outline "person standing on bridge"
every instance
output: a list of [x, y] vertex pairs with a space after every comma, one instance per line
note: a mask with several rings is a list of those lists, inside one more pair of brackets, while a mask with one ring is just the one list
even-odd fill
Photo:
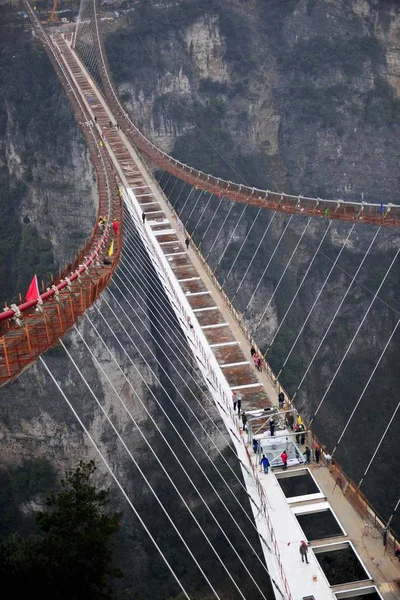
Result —
[[308, 547], [306, 542], [305, 541], [301, 541], [300, 547], [299, 550], [300, 553], [302, 558], [302, 562], [304, 563], [304, 559], [307, 564], [309, 564], [308, 559], [308, 555], [307, 557], [308, 551]]
[[271, 437], [274, 437], [275, 427], [275, 422], [272, 416], [269, 421], [269, 426]]
[[114, 233], [115, 236], [117, 236], [119, 229], [119, 221], [118, 223], [117, 219], [114, 219], [113, 223], [112, 221], [112, 226]]
[[247, 416], [245, 412], [243, 410], [242, 415], [242, 419], [243, 431], [246, 431], [247, 423]]
[[253, 438], [253, 450], [255, 454], [257, 454], [259, 446], [258, 440], [255, 438]]
[[268, 474], [268, 470], [270, 465], [270, 463], [267, 457], [263, 454], [261, 461], [260, 459], [260, 464], [262, 465], [265, 474]]
[[295, 430], [294, 429], [294, 417], [292, 413], [289, 413], [288, 417], [287, 415], [287, 424], [291, 431]]
[[305, 463], [308, 464], [310, 464], [311, 455], [311, 451], [307, 445], [305, 448], [304, 456], [305, 454], [306, 459]]
[[283, 465], [283, 470], [287, 470], [288, 455], [285, 449], [281, 454], [281, 458]]
[[285, 396], [283, 392], [279, 392], [278, 397], [279, 409], [282, 411], [285, 400]]
[[190, 240], [188, 236], [187, 238], [186, 236], [185, 243], [187, 250], [189, 249]]
[[145, 212], [142, 212], [142, 221], [144, 225], [146, 220], [146, 216]]

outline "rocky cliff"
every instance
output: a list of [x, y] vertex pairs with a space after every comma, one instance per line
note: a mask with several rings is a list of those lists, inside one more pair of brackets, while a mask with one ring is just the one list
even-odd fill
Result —
[[17, 292], [25, 293], [34, 272], [48, 286], [51, 273], [57, 274], [59, 266], [64, 267], [81, 247], [91, 231], [96, 214], [97, 196], [93, 169], [82, 136], [74, 119], [72, 110], [50, 63], [46, 60], [44, 51], [29, 31], [17, 21], [7, 26], [7, 13], [1, 12], [0, 51], [1, 89], [0, 118], [0, 190], [2, 207], [1, 224], [3, 234], [1, 244], [0, 290], [3, 301], [15, 301]]
[[[191, 164], [230, 178], [279, 189], [332, 197], [398, 200], [397, 177], [398, 137], [398, 15], [395, 2], [332, 1], [322, 0], [165, 2], [135, 4], [129, 27], [117, 29], [108, 39], [108, 53], [122, 96], [154, 141]], [[137, 299], [114, 286], [80, 323], [78, 330], [90, 344], [94, 356], [89, 357], [77, 330], [65, 338], [66, 347], [89, 383], [88, 387], [61, 346], [54, 349], [43, 358], [83, 421], [189, 589], [200, 597], [206, 597], [205, 587], [166, 520], [94, 398], [93, 391], [156, 488], [159, 497], [193, 547], [224, 598], [230, 596], [226, 578], [155, 459], [107, 381], [106, 372], [163, 463], [210, 534], [220, 555], [232, 566], [249, 596], [256, 596], [220, 533], [205, 515], [202, 503], [179, 468], [141, 403], [141, 399], [182, 460], [207, 501], [231, 533], [232, 524], [187, 452], [190, 447], [218, 488], [239, 523], [243, 516], [173, 406], [177, 404], [212, 460], [224, 471], [228, 468], [183, 401], [183, 394], [234, 469], [237, 461], [193, 397], [192, 390], [214, 420], [216, 415], [192, 364], [189, 387], [178, 375], [182, 362], [154, 316], [154, 281], [143, 281], [143, 268], [135, 256], [143, 250], [135, 237], [135, 255], [125, 254], [119, 275]], [[7, 186], [0, 202], [11, 200], [15, 243], [2, 248], [2, 256], [15, 258], [15, 252], [34, 237], [52, 241], [50, 263], [66, 260], [82, 241], [95, 217], [93, 174], [78, 128], [44, 53], [30, 37], [7, 37], [1, 67], [7, 71], [7, 103], [1, 103], [1, 173]], [[96, 454], [44, 367], [38, 362], [10, 385], [0, 389], [0, 451], [4, 469], [20, 464], [25, 457], [47, 457], [60, 471]], [[381, 300], [353, 350], [339, 389], [334, 389], [316, 430], [329, 446], [335, 442], [395, 322], [397, 313], [398, 279], [394, 270]], [[322, 352], [298, 404], [308, 416], [313, 412], [340, 359], [337, 348], [346, 347], [397, 248], [397, 234], [382, 234], [333, 336]], [[120, 592], [125, 598], [174, 597], [179, 592], [118, 491], [113, 486], [113, 506], [125, 512], [117, 550], [120, 563], [127, 575]], [[339, 457], [357, 479], [397, 404], [398, 379], [396, 365], [398, 342], [395, 338], [366, 402]], [[301, 341], [283, 381], [292, 392], [319, 335], [337, 306], [338, 298], [350, 281], [374, 232], [357, 228], [342, 264]], [[348, 232], [348, 227], [333, 225], [317, 263], [296, 304], [290, 327], [283, 330], [283, 340], [270, 351], [275, 369], [279, 369], [310, 306]], [[266, 349], [328, 224], [313, 224], [258, 334], [259, 343]], [[398, 496], [397, 481], [390, 476], [394, 465], [386, 458], [396, 443], [399, 423], [395, 419], [366, 490], [384, 515], [388, 515]], [[293, 220], [276, 261], [245, 318], [249, 325], [259, 317], [305, 224], [300, 217]], [[237, 307], [242, 311], [288, 220], [277, 217], [242, 295], [236, 296]], [[241, 256], [226, 288], [233, 294], [272, 215], [258, 217], [247, 253]], [[222, 281], [257, 213], [249, 209], [218, 272]], [[241, 208], [236, 207], [209, 260], [215, 267], [240, 216]], [[230, 207], [224, 203], [218, 215], [212, 203], [207, 218], [214, 215], [216, 232]], [[242, 546], [238, 547], [258, 580], [264, 584], [266, 574], [255, 571], [254, 560]], [[184, 438], [178, 442], [155, 397], [171, 416]], [[171, 312], [170, 333], [186, 353], [186, 346]], [[248, 510], [247, 500], [231, 473], [226, 473], [240, 502]], [[247, 521], [242, 522], [255, 548], [258, 543]], [[4, 273], [4, 282], [20, 269], [16, 263]], [[14, 51], [21, 52], [19, 69], [12, 69]], [[105, 470], [100, 471], [99, 482], [113, 485]], [[121, 322], [135, 332], [129, 339]], [[204, 241], [205, 251], [211, 249], [211, 238]], [[200, 214], [199, 209], [192, 216], [192, 228]], [[11, 220], [1, 227], [9, 233]], [[71, 247], [71, 231], [78, 234]], [[122, 314], [120, 302], [133, 324]], [[94, 328], [106, 341], [107, 349]]]
[[[116, 82], [128, 107], [154, 142], [187, 163], [228, 179], [302, 195], [381, 202], [399, 202], [398, 170], [400, 115], [399, 82], [399, 12], [397, 2], [306, 0], [267, 2], [263, 0], [183, 2], [137, 3], [128, 27], [121, 27], [107, 37], [107, 49]], [[279, 372], [349, 232], [348, 226], [332, 225], [290, 312], [286, 313], [329, 223], [317, 221], [310, 226], [282, 282], [280, 278], [306, 223], [304, 219], [294, 218], [280, 240], [289, 218], [277, 216], [258, 251], [258, 245], [272, 216], [249, 207], [241, 219], [242, 207], [235, 207], [226, 220], [231, 204], [211, 199], [201, 224], [199, 221], [206, 200], [194, 193], [181, 216], [222, 283], [235, 260], [235, 266], [224, 286], [252, 332], [264, 313], [254, 337], [267, 353], [275, 370]], [[391, 477], [392, 462], [384, 459], [398, 440], [397, 390], [400, 383], [394, 366], [400, 340], [395, 334], [337, 451], [337, 459], [358, 483], [376, 447], [385, 433], [384, 442], [362, 486], [385, 520], [398, 500], [400, 490]], [[395, 262], [323, 403], [313, 426], [318, 436], [332, 451], [356, 404], [398, 319], [398, 262]], [[380, 231], [295, 401], [307, 418], [312, 417], [333, 377], [398, 248], [397, 232]], [[280, 377], [289, 392], [294, 393], [369, 246], [376, 230], [356, 226], [336, 267]], [[170, 180], [165, 189], [180, 212], [189, 192]], [[278, 243], [280, 247], [253, 299], [248, 303]], [[246, 247], [237, 258], [243, 240], [257, 218]], [[239, 293], [238, 287], [255, 253], [254, 260]], [[385, 398], [385, 403], [377, 405], [377, 398]]]

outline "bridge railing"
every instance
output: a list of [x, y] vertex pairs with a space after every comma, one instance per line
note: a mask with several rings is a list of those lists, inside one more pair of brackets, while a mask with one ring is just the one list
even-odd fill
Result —
[[77, 319], [94, 301], [105, 287], [119, 259], [123, 227], [119, 227], [118, 236], [113, 236], [116, 246], [112, 256], [105, 263], [104, 259], [108, 256], [111, 237], [111, 222], [114, 215], [121, 219], [121, 201], [112, 197], [112, 186], [118, 187], [112, 167], [105, 152], [100, 145], [100, 139], [89, 125], [89, 118], [67, 73], [57, 54], [52, 47], [48, 37], [29, 4], [26, 0], [22, 0], [37, 35], [42, 42], [49, 57], [72, 103], [88, 145], [91, 160], [96, 172], [99, 195], [99, 214], [108, 216], [106, 230], [101, 233], [98, 228], [97, 221], [89, 239], [75, 261], [72, 273], [69, 265], [57, 283], [52, 285], [36, 300], [6, 307], [0, 315], [0, 385], [16, 376], [42, 353], [55, 344], [64, 333], [75, 323]]
[[330, 200], [279, 193], [260, 189], [222, 179], [189, 166], [179, 161], [160, 149], [147, 138], [133, 121], [127, 112], [120, 99], [112, 80], [104, 46], [104, 41], [100, 31], [97, 12], [97, 1], [93, 0], [93, 17], [99, 50], [100, 70], [104, 91], [116, 117], [124, 122], [124, 130], [129, 136], [134, 145], [157, 166], [191, 185], [196, 186], [213, 194], [220, 194], [229, 199], [280, 212], [333, 219], [351, 222], [359, 222], [363, 224], [374, 224], [382, 226], [398, 226], [400, 222], [400, 207], [390, 202], [386, 204], [380, 203], [355, 202], [340, 200]]

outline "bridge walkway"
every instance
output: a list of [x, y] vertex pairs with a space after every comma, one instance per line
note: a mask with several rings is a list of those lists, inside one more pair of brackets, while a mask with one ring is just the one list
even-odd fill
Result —
[[[193, 323], [182, 323], [183, 328], [200, 327], [232, 391], [238, 390], [243, 394], [242, 408], [251, 418], [270, 411], [277, 403], [277, 396], [279, 389], [270, 373], [256, 370], [251, 359], [248, 340], [215, 284], [211, 273], [194, 247], [186, 248], [184, 242], [186, 236], [176, 215], [122, 130], [117, 127], [116, 119], [75, 55], [62, 37], [53, 40], [61, 50], [65, 61], [79, 85], [92, 116], [93, 126], [98, 129], [125, 186], [130, 189], [146, 218], [142, 233], [154, 236], [193, 312]], [[332, 598], [334, 589], [330, 587], [316, 558], [312, 552], [310, 557], [311, 567], [302, 564], [299, 559], [298, 542], [306, 537], [296, 520], [292, 507], [284, 496], [276, 478], [282, 470], [278, 469], [268, 476], [260, 474], [257, 458], [247, 450], [247, 455], [256, 477], [273, 509], [269, 512], [275, 534], [274, 546], [280, 557], [281, 570], [286, 574], [290, 590], [296, 590], [295, 598], [313, 594], [317, 599]], [[340, 540], [352, 540], [367, 569], [379, 587], [384, 598], [392, 598], [394, 588], [392, 582], [398, 575], [397, 565], [379, 549], [376, 537], [360, 535], [360, 518], [337, 486], [328, 469], [324, 467], [313, 468], [313, 473], [322, 493], [317, 502], [331, 502], [344, 515], [346, 534]], [[246, 436], [241, 429], [241, 423], [237, 416], [232, 414], [234, 426], [246, 446]], [[314, 506], [316, 501], [303, 498], [301, 504], [305, 506]], [[266, 421], [259, 418], [256, 423], [267, 430]], [[311, 546], [315, 546], [322, 541], [313, 541]]]

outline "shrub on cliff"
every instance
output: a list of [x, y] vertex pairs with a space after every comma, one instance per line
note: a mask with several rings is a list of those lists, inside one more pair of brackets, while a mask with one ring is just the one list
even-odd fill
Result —
[[88, 463], [80, 462], [75, 471], [67, 472], [65, 478], [61, 482], [61, 491], [56, 494], [51, 494], [47, 500], [48, 510], [38, 513], [36, 520], [42, 534], [24, 539], [18, 535], [14, 534], [0, 545], [0, 575], [3, 585], [3, 600], [30, 595], [44, 598], [78, 600], [110, 600], [113, 596], [110, 585], [110, 577], [121, 577], [122, 573], [112, 565], [113, 545], [111, 539], [119, 526], [121, 514], [115, 513], [109, 516], [105, 513], [109, 500], [109, 490], [99, 490], [89, 482], [96, 468], [93, 461]]

